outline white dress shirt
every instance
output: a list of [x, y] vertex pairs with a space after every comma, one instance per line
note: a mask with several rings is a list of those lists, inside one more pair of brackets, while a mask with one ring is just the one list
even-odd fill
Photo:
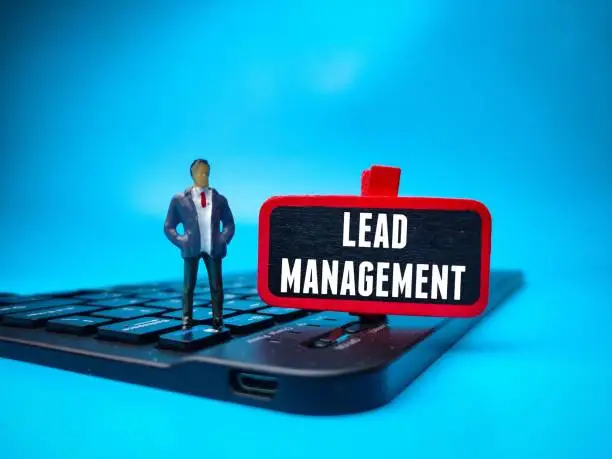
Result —
[[[212, 210], [212, 192], [209, 188], [192, 187], [192, 197], [197, 211], [197, 215], [201, 240], [201, 252], [211, 255], [212, 249], [212, 226], [211, 222]], [[201, 194], [204, 190], [206, 197], [206, 206], [203, 208], [201, 204]]]

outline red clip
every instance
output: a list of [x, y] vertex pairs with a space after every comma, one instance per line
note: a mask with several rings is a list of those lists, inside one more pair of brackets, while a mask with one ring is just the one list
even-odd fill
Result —
[[399, 192], [399, 188], [401, 169], [396, 167], [382, 166], [374, 165], [370, 169], [362, 171], [361, 182], [361, 196], [382, 196], [397, 197]]

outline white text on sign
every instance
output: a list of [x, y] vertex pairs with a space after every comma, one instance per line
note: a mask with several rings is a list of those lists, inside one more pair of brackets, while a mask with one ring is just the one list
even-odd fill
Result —
[[[384, 298], [391, 298], [447, 300], [449, 296], [455, 301], [461, 300], [461, 285], [462, 275], [466, 270], [466, 266], [441, 264], [381, 262], [362, 261], [358, 263], [351, 261], [304, 259], [298, 258], [291, 261], [287, 258], [281, 258], [281, 292], [300, 294], [354, 296]], [[357, 234], [351, 234], [350, 228], [351, 212], [344, 212], [342, 246], [347, 247], [397, 249], [407, 248], [408, 222], [406, 215], [379, 213], [374, 223], [372, 220], [372, 213], [366, 212], [359, 213], [359, 222]]]

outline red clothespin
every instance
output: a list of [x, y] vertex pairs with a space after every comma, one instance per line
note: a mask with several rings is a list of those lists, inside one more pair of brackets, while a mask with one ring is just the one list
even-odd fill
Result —
[[398, 197], [401, 169], [396, 167], [382, 166], [376, 165], [362, 172], [361, 181], [361, 196], [383, 196]]
[[[361, 177], [361, 196], [382, 196], [397, 197], [399, 192], [401, 169], [396, 167], [375, 165], [363, 171]], [[351, 314], [358, 316], [361, 322], [369, 323], [376, 322], [382, 322], [386, 320], [386, 315], [382, 314]]]

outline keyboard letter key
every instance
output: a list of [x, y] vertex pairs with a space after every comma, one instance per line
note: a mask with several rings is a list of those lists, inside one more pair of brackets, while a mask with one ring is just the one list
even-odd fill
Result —
[[230, 338], [229, 329], [217, 330], [211, 327], [205, 326], [195, 326], [188, 330], [181, 330], [169, 333], [161, 336], [159, 342], [159, 347], [168, 349], [186, 351], [191, 351], [200, 349], [218, 344]]
[[160, 334], [172, 331], [181, 327], [181, 321], [160, 317], [144, 317], [139, 319], [102, 326], [98, 328], [98, 337], [103, 339], [119, 341], [127, 343], [143, 343], [155, 341]]
[[156, 308], [142, 307], [122, 307], [124, 308], [119, 308], [102, 311], [93, 315], [114, 319], [120, 319], [125, 320], [154, 315], [158, 313], [164, 312], [165, 310]]
[[227, 319], [224, 324], [233, 332], [240, 334], [246, 334], [266, 328], [273, 325], [275, 317], [256, 314], [243, 314]]
[[25, 327], [37, 327], [43, 325], [48, 319], [87, 313], [101, 309], [100, 307], [84, 306], [78, 306], [71, 305], [54, 308], [17, 313], [8, 315], [4, 317], [3, 324]]
[[99, 317], [77, 316], [72, 316], [54, 319], [47, 322], [47, 330], [55, 332], [66, 333], [84, 336], [85, 335], [92, 334], [96, 332], [97, 327], [110, 323], [112, 320], [107, 318]]

